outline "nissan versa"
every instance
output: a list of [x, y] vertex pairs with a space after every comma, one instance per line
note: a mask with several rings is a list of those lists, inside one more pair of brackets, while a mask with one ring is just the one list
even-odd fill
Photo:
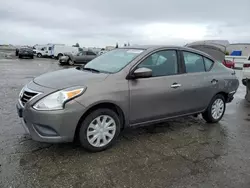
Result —
[[84, 66], [47, 73], [36, 78], [25, 86], [20, 93], [17, 108], [18, 114], [22, 118], [24, 127], [34, 140], [53, 143], [68, 142], [78, 139], [82, 146], [91, 151], [101, 151], [112, 145], [123, 128], [152, 124], [183, 116], [201, 114], [208, 123], [216, 123], [223, 117], [227, 103], [233, 101], [233, 96], [238, 89], [239, 83], [233, 70], [227, 68], [205, 53], [190, 48], [170, 46], [139, 46], [114, 49], [94, 59]]

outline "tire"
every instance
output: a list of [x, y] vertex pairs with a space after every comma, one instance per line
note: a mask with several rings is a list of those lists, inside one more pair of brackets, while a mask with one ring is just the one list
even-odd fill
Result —
[[242, 79], [242, 83], [245, 87], [247, 84], [247, 79]]
[[43, 54], [39, 53], [38, 52], [37, 57], [41, 58], [43, 56], [41, 55]]
[[[205, 112], [203, 113], [202, 114], [203, 118], [208, 122], [206, 123], [215, 123], [219, 122], [222, 118], [225, 112], [226, 106], [226, 104], [224, 96], [220, 94], [216, 94], [218, 95], [214, 96]], [[217, 103], [217, 107], [216, 105], [215, 103]], [[214, 110], [214, 114], [213, 116], [213, 112]]]
[[31, 56], [31, 59], [34, 59], [34, 56]]
[[69, 65], [73, 66], [74, 65], [74, 61], [70, 59], [69, 58], [68, 63]]
[[[118, 115], [112, 110], [105, 108], [101, 108], [92, 112], [86, 117], [82, 123], [80, 128], [78, 137], [81, 145], [87, 150], [93, 152], [99, 152], [104, 150], [110, 147], [115, 141], [119, 135], [121, 127], [121, 122]], [[99, 119], [102, 124], [102, 122], [106, 116], [106, 122], [112, 124], [108, 125], [108, 128], [105, 132], [105, 128], [95, 124], [98, 124], [96, 119], [100, 118]], [[94, 130], [100, 132], [98, 133], [93, 133]], [[103, 135], [104, 137], [105, 135], [105, 141], [106, 139], [107, 143], [105, 143]], [[91, 144], [91, 139], [93, 139], [93, 141]], [[98, 138], [94, 138], [96, 135], [97, 137]], [[103, 136], [97, 136], [100, 135], [100, 134]], [[94, 127], [96, 128], [91, 128]], [[113, 130], [110, 129], [112, 128]], [[110, 137], [108, 136], [111, 135]]]
[[22, 56], [21, 55], [18, 56], [21, 60]]

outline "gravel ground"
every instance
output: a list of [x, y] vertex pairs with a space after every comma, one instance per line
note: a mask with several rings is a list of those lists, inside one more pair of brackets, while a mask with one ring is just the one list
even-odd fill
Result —
[[[125, 130], [116, 144], [111, 149], [98, 153], [89, 153], [75, 144], [46, 144], [33, 141], [29, 136], [25, 135], [20, 120], [17, 115], [15, 106], [19, 92], [23, 86], [33, 78], [43, 73], [69, 67], [62, 67], [58, 65], [57, 61], [44, 59], [17, 59], [13, 60], [0, 60], [0, 178], [0, 188], [18, 187], [23, 188], [46, 187], [101, 187], [114, 188], [125, 187], [155, 187], [182, 188], [197, 187], [206, 188], [215, 187], [250, 188], [250, 182], [250, 109], [250, 105], [244, 100], [245, 88], [241, 85], [233, 102], [227, 106], [226, 113], [220, 124], [208, 125], [200, 118], [188, 117], [148, 127]], [[237, 72], [240, 79], [242, 72]]]

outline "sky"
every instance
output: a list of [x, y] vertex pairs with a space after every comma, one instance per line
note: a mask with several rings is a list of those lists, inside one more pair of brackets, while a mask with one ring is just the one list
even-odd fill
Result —
[[239, 42], [250, 42], [250, 0], [239, 0], [235, 1], [223, 0], [87, 0], [2, 0], [0, 3], [0, 44], [31, 45], [40, 44], [55, 43], [72, 45], [79, 42], [80, 46], [89, 47], [98, 47], [113, 46], [118, 42], [119, 46], [125, 43], [136, 44], [165, 44], [180, 45], [199, 40], [228, 40], [232, 43]]

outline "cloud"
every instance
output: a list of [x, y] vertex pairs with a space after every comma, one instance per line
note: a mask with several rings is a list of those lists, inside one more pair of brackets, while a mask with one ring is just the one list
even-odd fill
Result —
[[124, 1], [116, 0], [93, 0], [89, 1], [83, 0], [49, 0], [45, 1], [41, 0], [10, 0], [1, 2], [0, 11], [0, 43], [24, 44], [51, 43], [63, 43], [72, 45], [77, 42], [84, 46], [98, 46], [115, 45], [116, 41], [121, 44], [128, 42], [136, 44], [184, 44], [195, 40], [210, 39], [225, 39], [234, 42], [249, 42], [250, 38], [250, 15], [249, 10], [250, 4], [250, 0], [238, 0], [237, 4], [224, 0], [212, 0], [208, 1], [200, 0], [179, 1], [173, 0], [128, 0]]

